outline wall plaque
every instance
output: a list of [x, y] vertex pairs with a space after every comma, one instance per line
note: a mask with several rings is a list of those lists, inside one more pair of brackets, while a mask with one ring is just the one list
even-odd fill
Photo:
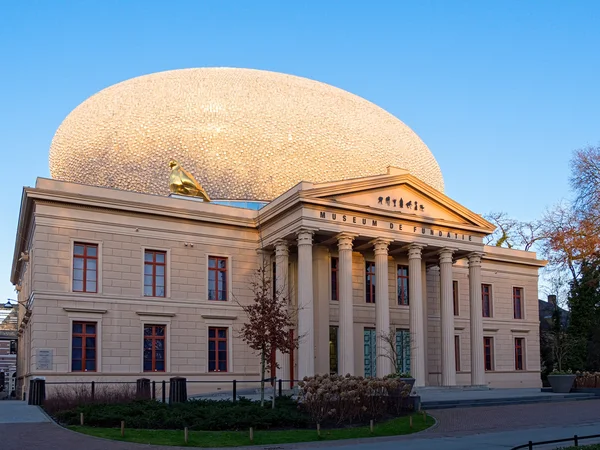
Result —
[[37, 364], [36, 366], [37, 370], [53, 370], [53, 349], [37, 349]]

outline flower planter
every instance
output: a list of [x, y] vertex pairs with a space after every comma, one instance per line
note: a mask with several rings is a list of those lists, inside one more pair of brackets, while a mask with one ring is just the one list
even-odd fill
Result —
[[415, 378], [410, 377], [412, 378], [400, 378], [401, 381], [410, 386], [410, 392], [412, 393], [415, 381]]
[[548, 375], [548, 380], [551, 386], [554, 393], [569, 393], [573, 386], [576, 376], [577, 375], [571, 374], [566, 374], [562, 375]]

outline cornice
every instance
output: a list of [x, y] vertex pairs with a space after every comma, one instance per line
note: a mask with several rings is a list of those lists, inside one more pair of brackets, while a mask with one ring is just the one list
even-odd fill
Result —
[[[169, 206], [103, 197], [82, 196], [77, 194], [58, 192], [36, 188], [27, 191], [27, 196], [36, 201], [62, 204], [66, 203], [72, 206], [84, 209], [115, 210], [126, 211], [135, 215], [144, 214], [155, 216], [161, 216], [205, 222], [214, 222], [231, 225], [255, 228], [257, 212], [252, 210], [246, 210], [239, 208], [235, 208], [235, 214], [226, 214], [214, 211], [185, 209], [178, 206]], [[186, 200], [170, 199], [174, 201], [183, 202]], [[222, 205], [210, 205], [210, 207], [216, 206], [229, 207]]]

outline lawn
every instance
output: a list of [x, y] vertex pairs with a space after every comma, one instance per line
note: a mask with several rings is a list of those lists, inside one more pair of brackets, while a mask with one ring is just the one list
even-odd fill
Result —
[[[254, 440], [250, 441], [249, 432], [229, 431], [190, 431], [187, 445], [191, 447], [222, 447], [252, 445], [265, 445], [315, 441], [320, 440], [324, 441], [373, 437], [403, 435], [421, 431], [431, 426], [436, 422], [430, 415], [424, 419], [422, 414], [413, 414], [413, 428], [411, 429], [409, 423], [409, 415], [380, 423], [375, 423], [373, 434], [368, 427], [351, 427], [336, 429], [322, 429], [320, 438], [316, 430], [306, 429], [274, 430], [254, 430]], [[183, 430], [161, 430], [125, 429], [125, 434], [122, 438], [120, 429], [114, 428], [101, 428], [81, 426], [69, 426], [71, 430], [98, 437], [115, 440], [148, 444], [185, 446]]]

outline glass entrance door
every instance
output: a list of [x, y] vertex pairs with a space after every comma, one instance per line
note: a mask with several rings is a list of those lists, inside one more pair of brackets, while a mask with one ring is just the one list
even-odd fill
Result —
[[376, 377], [376, 330], [372, 328], [364, 328], [364, 377]]
[[396, 344], [397, 366], [398, 364], [397, 371], [400, 373], [410, 373], [410, 334], [409, 330], [403, 329], [396, 329]]

